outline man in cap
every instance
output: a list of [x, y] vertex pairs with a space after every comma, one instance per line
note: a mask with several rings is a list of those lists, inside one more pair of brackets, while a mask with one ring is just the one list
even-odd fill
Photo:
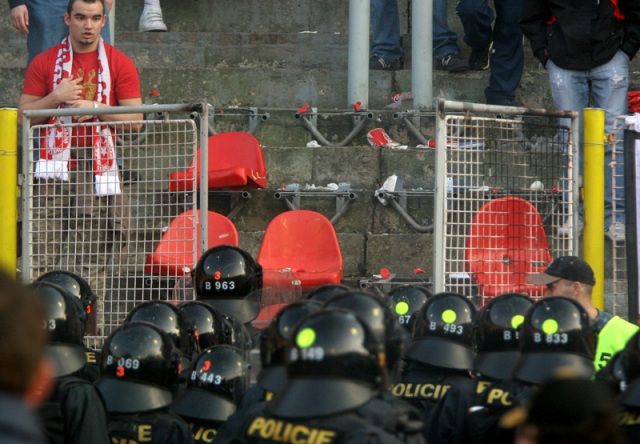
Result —
[[592, 301], [592, 295], [595, 279], [593, 271], [587, 262], [576, 256], [561, 256], [550, 263], [544, 272], [529, 275], [528, 282], [534, 285], [547, 285], [547, 296], [562, 296], [570, 298], [582, 305], [591, 320], [593, 328], [598, 336], [597, 346], [594, 361], [596, 369], [602, 369], [613, 355], [623, 349], [630, 337], [639, 330], [638, 326], [610, 313], [602, 311], [595, 307]]

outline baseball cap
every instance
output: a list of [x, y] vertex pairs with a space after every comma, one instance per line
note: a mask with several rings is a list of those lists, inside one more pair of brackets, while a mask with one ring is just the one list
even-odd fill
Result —
[[544, 272], [530, 274], [527, 278], [528, 283], [534, 285], [546, 285], [560, 279], [565, 279], [570, 281], [579, 282], [589, 285], [595, 285], [595, 279], [593, 271], [589, 264], [577, 256], [563, 256], [555, 259], [548, 265]]

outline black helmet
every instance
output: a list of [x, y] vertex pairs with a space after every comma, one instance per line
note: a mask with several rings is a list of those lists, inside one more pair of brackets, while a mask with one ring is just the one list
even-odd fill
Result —
[[489, 378], [498, 379], [510, 378], [519, 356], [519, 327], [524, 321], [526, 312], [534, 304], [527, 296], [516, 293], [509, 293], [492, 298], [488, 304], [483, 307], [478, 314], [475, 328], [477, 353], [474, 365], [474, 370]]
[[59, 377], [74, 373], [82, 368], [86, 363], [83, 345], [83, 341], [87, 315], [79, 299], [68, 292], [58, 285], [47, 282], [36, 281], [30, 286], [45, 308], [46, 313], [45, 328], [49, 334], [49, 342], [47, 348], [47, 354], [53, 360], [55, 376]]
[[297, 323], [302, 319], [321, 308], [320, 303], [312, 300], [303, 300], [291, 304], [283, 308], [276, 316], [269, 326], [261, 332], [260, 339], [260, 354], [262, 369], [258, 381], [261, 387], [272, 392], [279, 392], [286, 381], [286, 372], [285, 365], [287, 352], [289, 351], [291, 336]]
[[126, 318], [124, 322], [141, 321], [148, 322], [156, 326], [169, 335], [178, 349], [185, 354], [189, 354], [193, 351], [189, 336], [188, 327], [179, 309], [174, 305], [165, 301], [148, 301], [140, 304], [133, 308]]
[[577, 375], [589, 377], [593, 373], [594, 367], [593, 360], [596, 341], [596, 336], [590, 325], [590, 321], [587, 313], [579, 303], [571, 299], [563, 297], [546, 297], [533, 305], [528, 311], [520, 331], [520, 337], [521, 355], [514, 371], [514, 377], [524, 382], [538, 384], [553, 377], [556, 371], [563, 367], [568, 367]]
[[428, 298], [432, 296], [430, 292], [425, 287], [414, 285], [402, 285], [391, 290], [388, 294], [388, 300], [390, 308], [395, 315], [399, 323], [406, 329], [411, 331], [413, 323], [413, 315], [419, 311], [426, 302]]
[[403, 332], [384, 300], [372, 294], [363, 292], [352, 291], [337, 295], [325, 302], [324, 306], [328, 308], [341, 308], [352, 312], [359, 318], [366, 323], [376, 337], [378, 341], [384, 345], [387, 359], [387, 367], [392, 373], [398, 364], [404, 351], [405, 343]]
[[173, 397], [171, 389], [177, 384], [181, 365], [180, 354], [171, 337], [156, 326], [147, 322], [134, 321], [126, 323], [114, 331], [107, 339], [102, 350], [101, 378], [95, 383], [103, 398], [107, 412], [114, 413], [133, 413], [153, 410], [169, 406]]
[[245, 323], [255, 319], [260, 309], [259, 291], [262, 287], [262, 267], [245, 251], [236, 247], [225, 245], [211, 248], [204, 253], [197, 263], [193, 275], [193, 284], [198, 300], [204, 301], [220, 311], [233, 317], [239, 321]]
[[249, 386], [249, 374], [250, 366], [242, 351], [234, 347], [226, 345], [220, 345], [211, 347], [203, 351], [193, 362], [187, 381], [187, 390], [175, 400], [171, 410], [183, 417], [208, 421], [226, 421], [229, 416], [234, 413], [237, 405]]
[[224, 315], [205, 303], [197, 301], [189, 301], [180, 304], [178, 308], [184, 321], [187, 330], [194, 339], [199, 351], [215, 345], [234, 345], [234, 335], [233, 326], [228, 316]]
[[444, 292], [432, 296], [415, 316], [412, 338], [412, 342], [407, 351], [406, 358], [425, 364], [452, 370], [471, 370], [473, 366], [474, 353], [473, 346], [473, 323], [476, 313], [476, 308], [469, 300], [460, 294]]
[[295, 418], [309, 418], [340, 413], [354, 409], [366, 403], [384, 387], [386, 382], [385, 356], [384, 349], [366, 324], [352, 313], [338, 309], [324, 309], [309, 315], [298, 323], [292, 335], [292, 343], [287, 362], [287, 382], [283, 390], [272, 402], [270, 409], [277, 416]]
[[38, 277], [36, 281], [43, 282], [47, 282], [55, 284], [61, 287], [71, 294], [77, 297], [81, 302], [87, 314], [90, 315], [95, 311], [95, 304], [97, 297], [86, 280], [78, 275], [68, 271], [56, 270], [54, 271], [48, 272]]
[[306, 299], [316, 301], [320, 303], [323, 303], [335, 296], [342, 293], [351, 291], [347, 286], [341, 285], [331, 284], [327, 284], [316, 288], [312, 290], [307, 294]]

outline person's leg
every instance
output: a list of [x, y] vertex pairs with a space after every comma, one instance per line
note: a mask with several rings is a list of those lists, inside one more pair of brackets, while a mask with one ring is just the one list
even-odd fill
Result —
[[[371, 40], [370, 51], [372, 63], [379, 59], [383, 59], [384, 63], [390, 67], [393, 65], [399, 65], [403, 53], [400, 43], [400, 35], [399, 14], [397, 0], [372, 0], [370, 12], [371, 34]], [[370, 66], [372, 68], [385, 69], [385, 66]]]
[[460, 51], [457, 42], [457, 35], [449, 28], [448, 19], [448, 0], [433, 0], [433, 57], [442, 57], [448, 55], [459, 55]]
[[[590, 79], [592, 83], [592, 95], [595, 107], [605, 109], [606, 113], [605, 131], [608, 135], [612, 131], [615, 117], [626, 114], [628, 105], [627, 98], [629, 83], [629, 58], [623, 51], [619, 50], [614, 57], [607, 63], [590, 70]], [[616, 205], [616, 220], [612, 221], [612, 171], [610, 167], [613, 147], [606, 143], [605, 150], [605, 226], [609, 226], [614, 222], [624, 222], [624, 184], [617, 184], [615, 197]], [[618, 149], [616, 155], [616, 176], [622, 179], [624, 172], [624, 160], [621, 149]], [[622, 130], [617, 135], [618, 143], [622, 144]]]
[[488, 4], [488, 0], [460, 0], [456, 9], [458, 15], [462, 23], [464, 31], [464, 42], [474, 50], [479, 50], [488, 48], [492, 38], [492, 23], [494, 19], [494, 13]]
[[496, 18], [493, 31], [493, 52], [490, 57], [490, 75], [489, 84], [485, 91], [487, 102], [502, 105], [516, 104], [514, 93], [519, 86], [522, 75], [524, 63], [522, 36], [519, 20], [522, 13], [522, 0], [495, 0]]
[[139, 31], [143, 32], [156, 31], [164, 32], [167, 31], [167, 27], [163, 20], [160, 0], [144, 0], [144, 7], [139, 19]]
[[460, 59], [459, 55], [460, 51], [457, 42], [457, 36], [449, 27], [447, 17], [448, 8], [447, 5], [447, 0], [434, 0], [433, 7], [433, 47], [434, 69], [445, 70], [454, 73], [467, 71], [469, 68], [467, 61]]
[[29, 15], [29, 32], [27, 38], [28, 64], [38, 54], [60, 42], [68, 33], [68, 29], [64, 22], [64, 15], [67, 8], [68, 0], [28, 0], [27, 4]]
[[[587, 71], [583, 71], [567, 70], [559, 67], [548, 59], [546, 67], [549, 77], [550, 86], [554, 107], [556, 110], [569, 110], [579, 112], [580, 128], [582, 127], [582, 110], [589, 105], [590, 89]], [[565, 225], [565, 220], [560, 220], [559, 224], [562, 224], [558, 231], [565, 235], [571, 233], [571, 227]], [[559, 119], [559, 124], [567, 128], [571, 129], [571, 123], [570, 119]], [[568, 140], [562, 140], [561, 142], [565, 155], [568, 148]], [[568, 192], [569, 187], [567, 186], [563, 195], [563, 201], [568, 204]], [[563, 211], [565, 215], [571, 213], [568, 205], [563, 207]], [[580, 155], [579, 173], [582, 177], [582, 155]], [[568, 158], [563, 155], [563, 166], [566, 168], [568, 164]], [[579, 146], [581, 147], [581, 129], [578, 135]], [[579, 206], [578, 211], [580, 214], [579, 219], [582, 220], [582, 210]], [[574, 201], [579, 201], [576, 195]]]

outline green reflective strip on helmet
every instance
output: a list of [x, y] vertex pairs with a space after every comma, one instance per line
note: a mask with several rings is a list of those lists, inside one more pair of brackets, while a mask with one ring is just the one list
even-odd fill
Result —
[[557, 332], [559, 328], [559, 326], [558, 322], [554, 319], [546, 319], [542, 324], [542, 331], [546, 334], [553, 334]]
[[513, 329], [517, 329], [524, 321], [524, 316], [520, 314], [516, 314], [518, 315], [514, 315], [511, 320], [511, 325]]
[[457, 315], [455, 311], [451, 309], [446, 309], [448, 310], [444, 310], [441, 316], [443, 322], [447, 324], [451, 324], [455, 322], [457, 318]]

